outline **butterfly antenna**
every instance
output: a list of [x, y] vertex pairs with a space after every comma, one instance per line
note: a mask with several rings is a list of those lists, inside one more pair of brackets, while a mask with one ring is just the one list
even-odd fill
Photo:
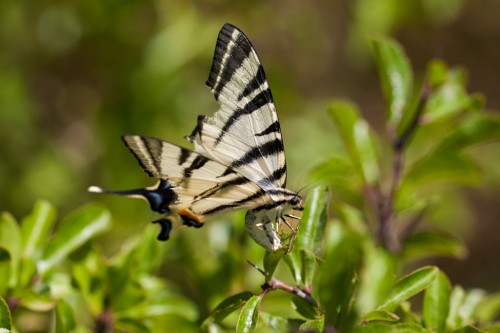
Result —
[[298, 192], [297, 190], [297, 194], [298, 194], [305, 189], [318, 182], [322, 179], [320, 178], [317, 179], [304, 186], [300, 189], [299, 190]]

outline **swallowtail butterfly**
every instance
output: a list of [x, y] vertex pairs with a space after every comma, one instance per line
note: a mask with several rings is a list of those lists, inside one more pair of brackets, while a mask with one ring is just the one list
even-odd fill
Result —
[[299, 194], [285, 188], [287, 171], [281, 132], [273, 99], [263, 68], [251, 43], [242, 31], [226, 23], [219, 32], [212, 65], [207, 84], [221, 106], [213, 116], [199, 116], [196, 127], [186, 139], [194, 145], [194, 151], [152, 137], [131, 135], [124, 136], [123, 141], [134, 155], [145, 172], [151, 177], [158, 178], [159, 182], [154, 187], [125, 191], [107, 191], [95, 186], [88, 188], [91, 192], [116, 194], [146, 199], [154, 212], [163, 213], [165, 217], [153, 222], [161, 224], [162, 229], [157, 239], [168, 240], [173, 223], [201, 228], [205, 220], [220, 213], [243, 209], [248, 210], [245, 219], [246, 228], [255, 241], [269, 251], [275, 251], [283, 247], [279, 232], [281, 222], [290, 226], [285, 218], [300, 219], [294, 215], [288, 213], [292, 210], [302, 210], [302, 200]]

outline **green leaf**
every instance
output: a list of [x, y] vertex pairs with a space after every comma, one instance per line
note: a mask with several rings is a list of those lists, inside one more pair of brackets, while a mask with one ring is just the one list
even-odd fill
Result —
[[430, 60], [427, 66], [427, 79], [431, 86], [437, 86], [441, 85], [446, 81], [448, 73], [448, 68], [446, 64], [446, 63], [439, 59]]
[[475, 114], [471, 114], [463, 121], [458, 124], [456, 128], [447, 135], [437, 149], [437, 153], [456, 151], [478, 144], [497, 141], [500, 141], [500, 118], [497, 114], [481, 113], [477, 113]]
[[413, 165], [405, 177], [405, 181], [401, 186], [414, 186], [418, 188], [431, 183], [447, 183], [452, 182], [464, 184], [476, 184], [479, 180], [480, 170], [474, 162], [465, 156], [455, 154], [452, 152], [446, 152], [440, 151], [425, 156]]
[[[287, 264], [297, 284], [304, 284], [309, 285], [312, 281], [313, 275], [311, 269], [315, 265], [310, 261], [314, 261], [314, 255], [320, 252], [327, 220], [326, 207], [329, 197], [326, 187], [320, 186], [313, 189], [308, 197], [302, 217], [294, 247], [291, 252], [285, 258]], [[309, 252], [306, 254], [303, 252]]]
[[14, 288], [18, 283], [19, 273], [19, 269], [21, 254], [22, 245], [21, 240], [20, 229], [16, 221], [10, 214], [3, 212], [0, 217], [0, 246], [4, 251], [8, 251], [10, 257], [9, 272], [9, 277], [6, 285], [10, 288]]
[[472, 326], [468, 325], [468, 326], [463, 327], [457, 330], [453, 331], [453, 333], [487, 333], [487, 331], [484, 331], [476, 328]]
[[460, 315], [460, 308], [464, 302], [465, 296], [465, 292], [463, 288], [459, 286], [455, 286], [452, 290], [450, 298], [450, 308], [448, 317], [446, 321], [449, 329], [455, 329], [461, 326], [463, 321]]
[[478, 321], [482, 323], [494, 321], [493, 320], [500, 315], [500, 294], [498, 291], [497, 293], [486, 296], [483, 300], [478, 306], [476, 310], [476, 314]]
[[375, 247], [371, 242], [365, 245], [364, 253], [365, 255], [364, 266], [360, 276], [360, 282], [356, 305], [360, 313], [363, 314], [373, 310], [379, 305], [389, 292], [394, 282], [394, 273], [396, 266], [394, 258], [383, 248]]
[[365, 315], [364, 322], [379, 321], [397, 322], [400, 318], [395, 314], [387, 311], [381, 310], [376, 310], [369, 312]]
[[302, 331], [311, 332], [315, 332], [319, 333], [324, 332], [324, 318], [320, 318], [322, 319], [317, 319], [309, 320], [300, 325], [299, 329]]
[[4, 299], [0, 296], [0, 332], [2, 328], [10, 331], [12, 328], [11, 315], [7, 304]]
[[353, 166], [360, 179], [369, 184], [375, 183], [379, 177], [378, 152], [375, 137], [371, 131], [367, 122], [359, 116], [359, 112], [356, 106], [350, 103], [342, 101], [335, 101], [330, 104], [329, 110], [329, 114], [337, 128], [347, 150]]
[[106, 209], [96, 205], [91, 205], [70, 214], [61, 222], [61, 226], [57, 233], [57, 238], [49, 244], [47, 250], [42, 259], [38, 264], [38, 268], [41, 274], [45, 274], [51, 269], [58, 264], [72, 252], [84, 244], [92, 238], [108, 229], [111, 225], [110, 214]]
[[302, 250], [302, 249], [307, 250], [317, 255], [321, 248], [327, 219], [326, 210], [327, 203], [329, 199], [329, 194], [326, 187], [321, 186], [313, 189], [309, 195], [305, 206], [295, 244], [295, 248]]
[[360, 161], [364, 178], [368, 184], [376, 184], [380, 178], [379, 163], [379, 157], [378, 148], [376, 143], [375, 136], [371, 131], [367, 121], [361, 120], [354, 125], [354, 140], [360, 159]]
[[297, 285], [302, 285], [303, 283], [302, 276], [302, 272], [300, 258], [298, 254], [297, 250], [293, 249], [288, 255], [284, 256], [285, 263], [286, 263], [294, 280]]
[[266, 251], [263, 262], [264, 267], [266, 281], [269, 281], [272, 277], [279, 262], [283, 257], [286, 253], [286, 248], [282, 248], [277, 251], [274, 252]]
[[423, 232], [417, 233], [410, 236], [404, 241], [404, 247], [401, 254], [404, 258], [421, 259], [425, 257], [448, 256], [459, 258], [464, 258], [467, 254], [467, 248], [463, 242], [455, 236], [444, 232], [436, 232], [425, 231]]
[[437, 276], [433, 283], [426, 290], [424, 298], [423, 317], [426, 327], [431, 329], [436, 332], [445, 332], [446, 326], [446, 320], [448, 316], [450, 308], [450, 303], [451, 285], [449, 280], [445, 274], [439, 271]]
[[24, 248], [23, 256], [29, 258], [33, 258], [41, 246], [46, 244], [48, 238], [48, 234], [55, 221], [56, 213], [55, 208], [48, 202], [43, 200], [36, 203], [33, 210], [30, 215], [23, 219], [21, 225], [21, 231]]
[[258, 295], [254, 295], [246, 302], [239, 316], [236, 328], [236, 333], [247, 333], [254, 332], [257, 323], [258, 317], [258, 308], [261, 300]]
[[202, 325], [202, 329], [207, 329], [210, 324], [220, 322], [231, 313], [242, 307], [247, 302], [255, 295], [251, 292], [245, 291], [232, 296], [222, 301], [210, 314], [205, 320]]
[[293, 295], [292, 299], [292, 303], [293, 307], [299, 314], [308, 319], [317, 319], [319, 314], [317, 308], [312, 305], [306, 301], [302, 298]]
[[388, 105], [388, 118], [389, 122], [397, 127], [402, 118], [402, 116], [409, 103], [412, 90], [413, 73], [409, 61], [400, 45], [393, 40], [386, 38], [373, 38], [371, 42], [380, 79], [383, 94]]
[[260, 320], [266, 328], [268, 328], [272, 330], [272, 332], [286, 332], [289, 330], [288, 323], [287, 319], [283, 317], [269, 314], [261, 311], [259, 315]]
[[30, 290], [21, 291], [20, 295], [16, 295], [21, 301], [21, 306], [35, 312], [43, 312], [48, 311], [53, 309], [55, 305], [53, 300], [48, 292], [42, 294], [38, 294]]
[[55, 324], [54, 333], [65, 333], [73, 331], [75, 328], [75, 321], [74, 314], [72, 309], [67, 302], [62, 299], [59, 299], [56, 305], [55, 312]]
[[328, 112], [335, 125], [346, 148], [355, 171], [359, 178], [364, 179], [359, 153], [356, 147], [354, 136], [354, 127], [361, 119], [357, 106], [349, 102], [343, 101], [333, 101], [329, 107]]
[[353, 332], [358, 333], [418, 333], [425, 332], [432, 333], [426, 330], [419, 325], [411, 324], [400, 324], [392, 325], [380, 322], [374, 321], [362, 326], [359, 326], [354, 329]]
[[377, 308], [380, 310], [385, 310], [392, 312], [398, 307], [400, 303], [406, 300], [425, 289], [434, 281], [439, 271], [437, 267], [430, 266], [421, 268], [401, 278], [394, 286], [384, 303]]
[[455, 115], [460, 112], [466, 110], [472, 101], [465, 89], [462, 83], [450, 80], [439, 86], [430, 96], [426, 104], [423, 112], [426, 122], [438, 121], [438, 120]]
[[151, 299], [149, 298], [138, 304], [127, 308], [125, 310], [116, 312], [116, 317], [120, 319], [127, 318], [135, 319], [144, 321], [145, 318], [162, 317], [168, 315], [174, 315], [185, 318], [192, 321], [196, 320], [197, 314], [194, 305], [185, 298], [175, 295], [164, 295], [161, 297], [156, 297], [156, 299]]
[[[93, 315], [96, 316], [102, 312], [104, 307], [105, 287], [106, 289], [105, 280], [110, 274], [108, 266], [105, 265], [100, 255], [95, 249], [88, 247], [82, 257], [74, 261], [72, 265], [72, 276], [80, 294], [85, 302], [87, 310]], [[119, 295], [113, 295], [116, 297]], [[123, 290], [121, 292], [123, 295]]]
[[312, 253], [307, 250], [300, 250], [300, 254], [302, 270], [301, 272], [302, 278], [303, 283], [306, 288], [311, 289], [315, 273], [316, 267], [316, 256]]

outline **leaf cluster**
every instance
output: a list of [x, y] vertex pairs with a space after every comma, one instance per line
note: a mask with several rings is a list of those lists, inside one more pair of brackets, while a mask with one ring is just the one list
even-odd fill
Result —
[[[394, 40], [378, 37], [371, 41], [387, 109], [385, 132], [382, 136], [373, 130], [353, 103], [339, 100], [330, 102], [328, 113], [343, 145], [343, 150], [327, 158], [312, 171], [312, 179], [321, 178], [324, 184], [310, 191], [296, 237], [290, 240], [291, 248], [264, 255], [262, 264], [243, 267], [240, 254], [246, 255], [242, 245], [235, 245], [240, 234], [236, 226], [230, 242], [218, 231], [217, 250], [200, 253], [199, 249], [180, 242], [178, 252], [191, 274], [183, 290], [157, 274], [165, 255], [164, 245], [156, 241], [152, 228], [125, 241], [119, 252], [111, 257], [104, 255], [95, 238], [109, 228], [111, 221], [108, 211], [97, 205], [83, 207], [57, 222], [55, 208], [44, 200], [36, 204], [32, 213], [19, 223], [9, 213], [3, 213], [0, 220], [0, 328], [16, 331], [31, 331], [23, 319], [28, 313], [41, 315], [41, 328], [57, 332], [107, 332], [116, 331], [139, 332], [171, 331], [240, 332], [323, 332], [500, 332], [500, 294], [489, 295], [481, 289], [466, 290], [452, 283], [443, 271], [434, 266], [415, 267], [422, 259], [437, 255], [461, 258], [467, 253], [463, 242], [445, 226], [436, 223], [435, 214], [443, 205], [459, 205], [461, 197], [449, 193], [462, 187], [479, 184], [485, 175], [474, 149], [477, 145], [500, 140], [500, 119], [497, 114], [484, 112], [481, 95], [467, 93], [464, 70], [447, 67], [442, 61], [431, 61], [422, 79], [417, 79], [402, 48]], [[243, 279], [255, 272], [262, 290], [246, 290]], [[276, 302], [276, 295], [286, 296], [285, 302]], [[440, 214], [441, 219], [452, 220], [452, 215]], [[218, 268], [204, 271], [200, 266], [210, 266]], [[413, 297], [419, 294], [423, 297], [421, 304]]]

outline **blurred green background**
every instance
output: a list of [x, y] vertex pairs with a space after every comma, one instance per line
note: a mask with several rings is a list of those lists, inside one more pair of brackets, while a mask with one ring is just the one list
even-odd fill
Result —
[[[423, 73], [427, 62], [433, 58], [440, 57], [451, 66], [463, 66], [469, 71], [470, 91], [479, 91], [487, 97], [487, 109], [500, 110], [500, 73], [498, 68], [500, 28], [498, 19], [500, 0], [463, 0], [251, 1], [54, 1], [4, 1], [0, 3], [0, 140], [0, 210], [8, 210], [18, 217], [26, 214], [38, 198], [48, 199], [57, 206], [61, 215], [89, 201], [104, 201], [114, 215], [114, 229], [102, 238], [103, 247], [111, 254], [121, 245], [120, 240], [151, 226], [148, 222], [156, 218], [143, 202], [88, 194], [85, 189], [91, 184], [111, 189], [128, 189], [152, 184], [119, 139], [122, 134], [140, 134], [154, 136], [186, 146], [183, 136], [191, 132], [198, 114], [212, 114], [218, 107], [204, 83], [208, 75], [218, 30], [227, 21], [241, 28], [253, 42], [264, 66], [274, 94], [283, 131], [289, 168], [289, 187], [296, 190], [314, 181], [307, 175], [310, 169], [335, 151], [339, 146], [325, 112], [328, 101], [334, 97], [354, 100], [377, 130], [382, 131], [385, 113], [377, 76], [371, 60], [367, 35], [380, 33], [393, 36], [403, 45], [417, 73]], [[486, 175], [482, 185], [466, 191], [465, 207], [451, 207], [458, 211], [456, 220], [448, 221], [469, 244], [470, 255], [462, 262], [451, 259], [437, 261], [455, 282], [467, 287], [480, 286], [492, 290], [500, 290], [499, 239], [500, 208], [498, 204], [500, 177], [500, 168]], [[183, 230], [195, 240], [198, 230]], [[485, 161], [498, 160], [498, 156], [484, 156]]]

